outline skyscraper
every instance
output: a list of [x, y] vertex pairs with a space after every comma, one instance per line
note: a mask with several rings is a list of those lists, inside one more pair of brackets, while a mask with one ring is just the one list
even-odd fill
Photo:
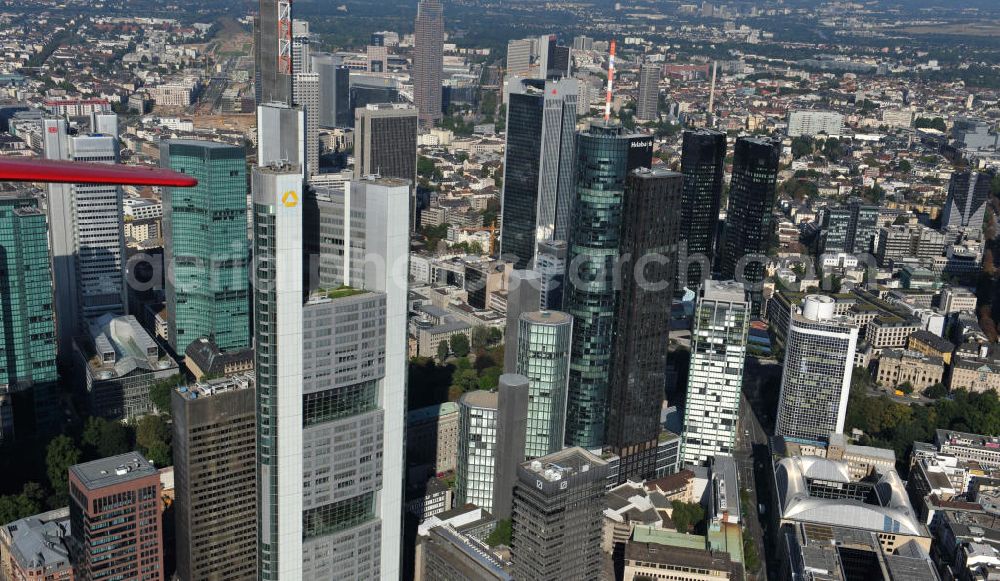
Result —
[[859, 254], [870, 253], [874, 251], [873, 246], [879, 227], [879, 206], [863, 204], [860, 199], [852, 198], [846, 206], [827, 208], [823, 218], [822, 253], [840, 253]]
[[195, 188], [165, 188], [163, 194], [164, 251], [168, 321], [168, 339], [175, 352], [183, 354], [190, 343], [202, 337], [211, 337], [223, 352], [250, 347], [250, 295], [248, 269], [249, 252], [247, 230], [246, 156], [244, 148], [215, 142], [191, 140], [168, 140], [160, 144], [160, 165], [196, 177], [199, 182]]
[[416, 211], [415, 190], [416, 178], [418, 114], [417, 110], [410, 106], [401, 104], [376, 104], [355, 110], [354, 154], [355, 158], [355, 180], [374, 175], [391, 178], [396, 178], [409, 181], [411, 194], [409, 204], [411, 231], [416, 225]]
[[297, 19], [293, 19], [292, 24], [292, 46], [293, 74], [306, 73], [313, 72], [311, 68], [310, 47], [311, 35], [308, 21]]
[[442, 119], [443, 50], [444, 38], [443, 8], [441, 0], [419, 0], [417, 15], [415, 25], [412, 77], [414, 92], [414, 102], [419, 112], [420, 125], [429, 128]]
[[508, 81], [509, 95], [502, 203], [501, 255], [514, 262], [515, 268], [524, 268], [534, 264], [537, 242], [564, 238], [568, 236], [574, 196], [575, 163], [576, 97], [577, 84], [575, 80], [545, 81], [513, 78]]
[[69, 548], [76, 578], [90, 580], [115, 578], [162, 581], [166, 578], [164, 568], [161, 505], [161, 485], [158, 471], [138, 451], [75, 465], [69, 468], [70, 528]]
[[293, 57], [293, 25], [291, 11], [291, 0], [259, 0], [259, 15], [255, 24], [255, 87], [258, 106], [270, 103], [292, 105], [292, 77], [294, 72]]
[[527, 39], [510, 40], [507, 47], [506, 64], [506, 74], [509, 78], [515, 76], [527, 77], [530, 73], [533, 53], [536, 40], [528, 37]]
[[980, 172], [966, 170], [953, 173], [950, 180], [947, 198], [941, 219], [941, 229], [964, 229], [976, 238], [980, 237], [987, 205], [990, 198], [992, 184], [995, 176], [990, 172]]
[[641, 65], [639, 73], [639, 84], [635, 115], [637, 119], [648, 121], [653, 121], [657, 119], [658, 108], [659, 104], [659, 85], [661, 73], [661, 65], [657, 63], [646, 63]]
[[[399, 573], [402, 503], [404, 409], [405, 405], [406, 301], [405, 277], [409, 234], [396, 226], [406, 221], [407, 184], [397, 179], [351, 182], [341, 196], [340, 230], [322, 249], [330, 252], [338, 244], [348, 273], [358, 273], [332, 289], [312, 288], [303, 280], [304, 241], [301, 166], [275, 165], [257, 168], [253, 173], [254, 233], [257, 280], [255, 287], [255, 329], [259, 448], [260, 566], [263, 578], [294, 579], [331, 578], [334, 574], [360, 578], [397, 577]], [[355, 254], [344, 249], [357, 248], [362, 256], [382, 258], [382, 265], [354, 264]]]
[[[52, 259], [56, 293], [56, 316], [60, 359], [71, 356], [73, 336], [88, 331], [88, 321], [107, 313], [122, 314], [125, 310], [125, 288], [123, 274], [124, 239], [121, 219], [123, 202], [121, 187], [91, 184], [50, 184], [48, 190], [49, 217]], [[44, 119], [44, 152], [47, 159], [117, 164], [119, 158], [116, 115], [95, 115], [90, 127], [95, 133], [69, 136], [66, 121], [61, 119]]]
[[[538, 311], [541, 299], [540, 295], [541, 275], [533, 270], [512, 270], [508, 278], [508, 285], [506, 320], [504, 335], [505, 344], [513, 346], [518, 344], [520, 328], [520, 318], [522, 314]], [[517, 350], [512, 348], [504, 351], [504, 373], [517, 373]]]
[[301, 107], [273, 103], [257, 107], [258, 165], [266, 166], [274, 164], [285, 165], [304, 165], [306, 161], [305, 140], [305, 117]]
[[799, 311], [792, 314], [787, 335], [785, 360], [775, 430], [776, 435], [814, 440], [827, 438], [830, 434], [843, 432], [859, 331], [853, 321], [835, 316], [835, 299], [822, 295], [810, 295], [805, 298]]
[[[776, 183], [781, 147], [780, 141], [743, 136], [736, 141], [727, 213], [718, 267], [723, 279], [733, 279], [750, 284], [760, 283], [764, 277], [764, 262], [759, 258], [766, 255], [773, 233], [773, 211], [776, 198]], [[740, 261], [746, 257], [752, 258], [741, 266]], [[751, 289], [756, 298], [758, 293]], [[761, 302], [755, 298], [755, 304]]]
[[320, 75], [316, 73], [296, 73], [293, 77], [293, 84], [294, 102], [303, 109], [305, 120], [305, 142], [306, 170], [309, 175], [319, 174], [319, 120], [321, 112], [320, 87]]
[[717, 454], [732, 454], [735, 448], [738, 419], [750, 316], [750, 307], [744, 285], [738, 282], [705, 280], [700, 290], [695, 312], [681, 454], [683, 463], [702, 465]]
[[550, 454], [563, 449], [568, 388], [570, 352], [573, 319], [565, 313], [553, 311], [523, 313], [519, 318], [519, 330], [516, 343], [507, 342], [508, 349], [514, 350], [516, 355], [516, 372], [528, 378], [530, 398], [528, 406], [524, 458], [531, 459]]
[[605, 487], [609, 467], [606, 461], [580, 448], [570, 448], [522, 464], [518, 470], [518, 479], [515, 485], [512, 524], [511, 554], [514, 563], [513, 578], [526, 581], [561, 579], [595, 579], [601, 576], [601, 523], [603, 516]]
[[[7, 194], [0, 197], [0, 297], [0, 387], [0, 440], [9, 441], [15, 434], [15, 425], [30, 426], [33, 422], [39, 429], [52, 427], [52, 390], [58, 378], [56, 363], [56, 338], [53, 308], [52, 272], [49, 259], [46, 219], [35, 197]], [[34, 422], [24, 416], [32, 409], [35, 413]]]
[[567, 411], [566, 444], [594, 449], [604, 443], [606, 409], [615, 325], [615, 287], [613, 258], [617, 256], [621, 242], [622, 208], [626, 177], [630, 169], [651, 166], [652, 142], [648, 136], [628, 135], [619, 124], [595, 122], [588, 131], [578, 135], [577, 186], [567, 263], [575, 266], [569, 273], [564, 308], [574, 319], [569, 398]]
[[315, 54], [311, 56], [312, 66], [312, 71], [319, 75], [319, 95], [320, 99], [319, 114], [319, 126], [326, 128], [342, 128], [353, 127], [354, 120], [350, 104], [350, 71], [347, 67], [342, 65], [339, 59], [329, 54]]
[[670, 171], [641, 168], [628, 173], [622, 205], [619, 255], [625, 263], [615, 306], [611, 366], [605, 442], [620, 458], [619, 479], [623, 483], [628, 477], [651, 478], [655, 476], [658, 439], [660, 430], [660, 407], [665, 396], [668, 340], [676, 265], [682, 181], [682, 174]]
[[218, 379], [175, 390], [172, 394], [173, 443], [177, 560], [177, 574], [179, 579], [238, 579], [255, 578], [257, 573], [256, 430], [256, 401], [252, 374]]
[[[684, 131], [682, 150], [683, 193], [680, 212], [681, 241], [684, 255], [678, 269], [681, 274], [678, 282], [696, 290], [703, 280], [710, 276], [716, 248], [716, 234], [718, 229], [726, 155], [726, 134], [720, 131], [703, 130]], [[700, 256], [704, 256], [706, 260], [695, 260]]]
[[513, 488], [517, 478], [518, 466], [525, 460], [525, 444], [526, 430], [529, 414], [530, 382], [527, 377], [517, 374], [502, 374], [498, 380], [497, 444], [493, 485], [492, 513], [500, 519], [507, 519], [511, 518]]
[[565, 285], [567, 244], [564, 240], [539, 241], [536, 257], [535, 270], [540, 276], [540, 309], [545, 310], [562, 310]]
[[489, 511], [493, 511], [494, 485], [496, 462], [498, 451], [498, 423], [499, 407], [498, 392], [473, 391], [463, 394], [459, 401], [460, 411], [459, 440], [455, 498], [457, 507], [470, 503]]

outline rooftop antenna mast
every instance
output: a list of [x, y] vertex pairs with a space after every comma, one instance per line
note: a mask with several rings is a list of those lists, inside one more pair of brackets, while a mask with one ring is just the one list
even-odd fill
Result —
[[615, 63], [616, 43], [615, 39], [612, 39], [610, 45], [610, 53], [608, 71], [608, 80], [604, 119], [606, 123], [610, 120], [612, 101], [613, 85], [615, 69]]

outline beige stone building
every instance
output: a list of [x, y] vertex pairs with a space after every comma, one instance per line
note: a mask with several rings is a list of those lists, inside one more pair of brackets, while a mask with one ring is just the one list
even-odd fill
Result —
[[943, 381], [945, 366], [941, 357], [922, 354], [916, 351], [890, 349], [882, 352], [877, 365], [876, 381], [882, 386], [894, 388], [908, 382], [916, 391], [921, 391]]

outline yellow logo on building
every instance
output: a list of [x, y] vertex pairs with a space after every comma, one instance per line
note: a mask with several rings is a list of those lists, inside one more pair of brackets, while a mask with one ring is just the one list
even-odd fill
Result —
[[282, 202], [285, 207], [292, 208], [297, 206], [298, 201], [298, 197], [295, 191], [289, 190], [284, 193], [282, 197]]

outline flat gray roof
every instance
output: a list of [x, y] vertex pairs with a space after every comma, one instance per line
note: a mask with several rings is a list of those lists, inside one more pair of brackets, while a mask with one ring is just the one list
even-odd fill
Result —
[[106, 487], [158, 474], [157, 470], [140, 452], [127, 453], [72, 466], [70, 470], [88, 490], [96, 490]]

